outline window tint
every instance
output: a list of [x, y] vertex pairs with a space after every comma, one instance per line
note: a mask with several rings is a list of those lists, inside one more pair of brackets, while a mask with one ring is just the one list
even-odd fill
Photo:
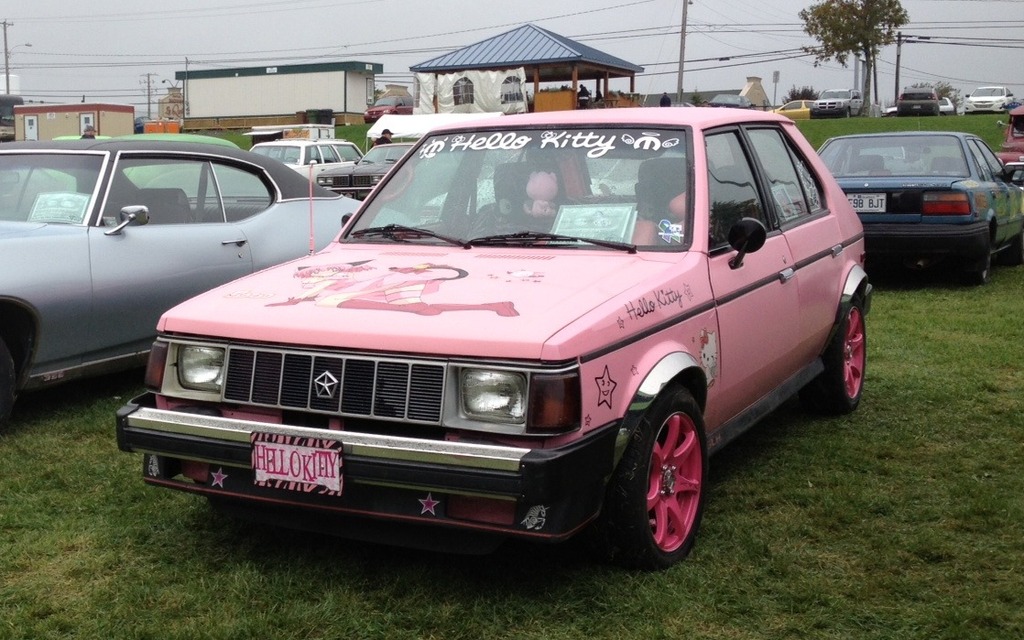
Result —
[[0, 156], [0, 220], [13, 221], [29, 221], [66, 224], [84, 224], [91, 209], [90, 204], [104, 159], [98, 155], [19, 154]]
[[752, 144], [760, 160], [768, 181], [771, 197], [775, 204], [780, 221], [784, 224], [821, 208], [820, 188], [805, 163], [796, 156], [785, 140], [782, 132], [776, 129], [752, 129], [749, 133]]
[[103, 216], [104, 225], [116, 225], [119, 220], [119, 212], [123, 207], [140, 205], [147, 206], [149, 213], [149, 224], [186, 224], [222, 222], [226, 219], [237, 220], [266, 209], [273, 200], [271, 193], [259, 176], [230, 165], [216, 165], [203, 159], [124, 158], [116, 165]]
[[322, 161], [328, 163], [336, 163], [341, 161], [334, 147], [330, 145], [320, 145], [318, 148], [322, 156]]
[[727, 245], [728, 230], [743, 217], [753, 217], [766, 224], [763, 206], [756, 188], [753, 173], [737, 132], [731, 131], [706, 137], [706, 147], [708, 158], [708, 176], [710, 208], [710, 248], [715, 248]]
[[1002, 173], [1003, 169], [1003, 165], [987, 145], [976, 139], [972, 139], [968, 141], [972, 151], [978, 160], [979, 164], [987, 167], [992, 179]]

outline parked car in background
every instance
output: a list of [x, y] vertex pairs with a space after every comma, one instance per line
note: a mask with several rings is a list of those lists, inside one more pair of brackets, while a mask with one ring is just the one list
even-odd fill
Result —
[[949, 97], [939, 97], [939, 115], [957, 115], [957, 107]]
[[998, 113], [1006, 110], [1007, 105], [1013, 101], [1013, 93], [1005, 87], [999, 86], [983, 86], [976, 89], [965, 97], [964, 104], [965, 114], [980, 113]]
[[256, 520], [381, 542], [480, 553], [507, 538], [556, 543], [592, 526], [607, 555], [633, 567], [664, 569], [686, 556], [695, 541], [707, 494], [708, 458], [795, 393], [815, 411], [838, 414], [854, 411], [862, 396], [871, 287], [863, 267], [862, 227], [843, 192], [792, 121], [774, 114], [738, 109], [623, 108], [514, 115], [437, 128], [416, 143], [368, 197], [334, 244], [314, 256], [256, 274], [203, 294], [165, 313], [147, 371], [148, 392], [126, 404], [118, 414], [117, 440], [122, 451], [143, 453], [142, 476], [148, 484], [205, 495], [215, 507]]
[[1024, 162], [1024, 106], [1014, 107], [1008, 114], [1010, 120], [1005, 124], [1004, 139], [1000, 146], [1000, 150], [997, 155], [1003, 163], [1014, 162]]
[[291, 138], [257, 143], [251, 147], [251, 151], [283, 163], [299, 173], [307, 177], [312, 173], [313, 178], [329, 168], [352, 165], [362, 157], [362, 153], [357, 145], [349, 141], [334, 139], [305, 139]]
[[854, 114], [859, 113], [863, 105], [862, 93], [858, 90], [844, 89], [828, 89], [820, 93], [818, 98], [812, 104], [810, 110], [810, 118], [815, 119], [821, 118], [850, 117]]
[[920, 270], [948, 260], [956, 261], [970, 282], [983, 285], [989, 278], [994, 255], [1000, 264], [1018, 265], [1024, 262], [1024, 192], [1010, 182], [1012, 176], [982, 139], [966, 133], [930, 132], [909, 132], [842, 136], [824, 142], [819, 153], [840, 184], [863, 223], [869, 265], [893, 263]]
[[810, 119], [810, 110], [813, 100], [796, 100], [789, 102], [774, 110], [774, 113], [786, 116], [793, 120], [803, 120]]
[[365, 198], [370, 192], [394, 166], [397, 161], [412, 147], [414, 143], [390, 143], [372, 147], [359, 161], [351, 165], [329, 169], [317, 175], [317, 184], [340, 194], [361, 200]]
[[310, 237], [310, 184], [286, 166], [256, 154], [213, 144], [125, 139], [60, 142], [13, 142], [0, 146], [0, 427], [7, 420], [17, 393], [144, 364], [161, 313], [186, 298], [243, 275], [309, 253], [313, 241], [321, 249], [339, 232], [342, 217], [355, 209], [355, 203], [316, 187], [313, 196], [312, 241]]
[[712, 107], [736, 108], [742, 109], [754, 109], [755, 105], [750, 100], [744, 96], [732, 94], [716, 94], [706, 105]]
[[940, 116], [940, 109], [939, 98], [934, 88], [930, 86], [905, 87], [896, 101], [897, 116]]
[[1010, 176], [1010, 181], [1017, 186], [1024, 188], [1024, 162], [1012, 162], [1006, 163], [1005, 167]]
[[392, 115], [396, 114], [407, 115], [412, 114], [414, 106], [412, 96], [406, 95], [398, 96], [386, 96], [379, 99], [370, 107], [364, 112], [364, 119], [365, 123], [370, 124], [374, 123], [384, 115]]

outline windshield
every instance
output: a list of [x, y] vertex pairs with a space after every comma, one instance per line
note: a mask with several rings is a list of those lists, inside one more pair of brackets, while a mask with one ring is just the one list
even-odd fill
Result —
[[40, 222], [78, 225], [86, 223], [103, 163], [103, 156], [92, 154], [2, 154], [0, 158], [0, 221]]
[[845, 99], [850, 97], [850, 92], [846, 90], [827, 90], [820, 93], [819, 99]]
[[396, 97], [386, 97], [377, 100], [373, 106], [399, 106], [401, 103], [400, 99]]
[[[679, 250], [689, 245], [690, 205], [686, 193], [690, 179], [688, 130], [572, 129], [568, 130], [515, 130], [458, 132], [431, 136], [414, 149], [379, 187], [348, 231], [349, 241], [409, 241], [433, 243], [456, 240], [479, 246], [495, 243], [594, 248], [594, 241], [635, 244], [645, 249]], [[391, 224], [432, 233], [395, 233]], [[358, 232], [388, 227], [388, 233], [373, 234]]]
[[999, 87], [984, 87], [976, 89], [974, 93], [971, 94], [971, 97], [1002, 97], [1004, 94], [1004, 90]]
[[371, 148], [363, 157], [360, 162], [365, 164], [384, 163], [395, 163], [409, 149], [411, 145], [403, 144], [383, 144]]

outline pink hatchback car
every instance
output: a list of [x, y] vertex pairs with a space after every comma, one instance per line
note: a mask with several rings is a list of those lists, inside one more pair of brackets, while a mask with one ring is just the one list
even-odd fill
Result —
[[362, 539], [469, 552], [486, 552], [507, 537], [553, 542], [592, 528], [605, 553], [632, 567], [666, 568], [686, 555], [694, 544], [704, 504], [709, 457], [796, 392], [814, 410], [835, 414], [853, 411], [861, 399], [866, 354], [865, 323], [872, 292], [864, 268], [863, 230], [846, 197], [790, 119], [754, 110], [696, 109], [615, 109], [508, 116], [435, 131], [421, 140], [366, 200], [334, 244], [318, 253], [216, 288], [165, 313], [147, 372], [148, 392], [119, 411], [117, 433], [121, 450], [142, 453], [145, 482], [204, 495], [217, 507], [261, 521]]

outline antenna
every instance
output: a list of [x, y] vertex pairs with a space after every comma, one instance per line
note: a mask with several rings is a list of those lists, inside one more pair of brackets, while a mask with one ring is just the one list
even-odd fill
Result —
[[316, 164], [316, 160], [312, 160], [309, 165], [309, 248], [309, 255], [312, 256], [315, 252], [314, 213], [314, 201], [313, 197], [314, 177], [314, 168]]

